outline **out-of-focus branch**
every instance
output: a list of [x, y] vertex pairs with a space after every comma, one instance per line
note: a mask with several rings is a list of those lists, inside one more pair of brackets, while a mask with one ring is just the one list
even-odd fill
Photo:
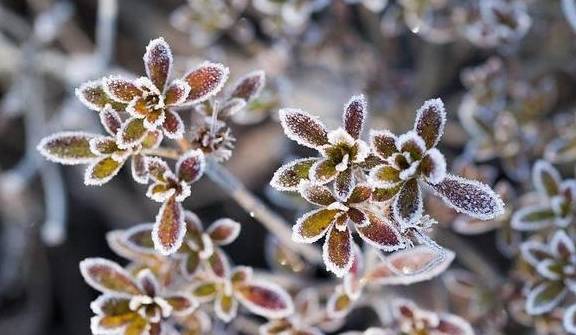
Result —
[[116, 35], [116, 25], [118, 10], [117, 0], [99, 0], [97, 23], [96, 40], [97, 48], [96, 53], [98, 58], [101, 63], [102, 67], [106, 67], [110, 63], [114, 49], [114, 43]]
[[576, 1], [574, 0], [562, 0], [561, 5], [562, 3], [562, 9], [565, 16], [568, 22], [573, 30], [576, 31]]

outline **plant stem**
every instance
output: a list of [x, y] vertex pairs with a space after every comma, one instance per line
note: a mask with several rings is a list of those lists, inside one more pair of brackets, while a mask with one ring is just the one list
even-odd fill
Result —
[[576, 5], [575, 0], [562, 0], [562, 10], [568, 22], [574, 31], [576, 31]]

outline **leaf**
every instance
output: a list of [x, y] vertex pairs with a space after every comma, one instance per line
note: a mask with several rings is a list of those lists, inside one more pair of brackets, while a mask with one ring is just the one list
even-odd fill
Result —
[[390, 222], [385, 219], [381, 218], [373, 212], [365, 212], [369, 223], [363, 226], [357, 226], [356, 229], [362, 239], [370, 245], [378, 249], [386, 251], [393, 251], [405, 247], [404, 243], [401, 240], [400, 232]]
[[160, 37], [150, 41], [146, 48], [146, 51], [143, 57], [147, 76], [161, 92], [163, 90], [169, 77], [173, 59], [172, 53], [170, 47], [163, 37]]
[[158, 148], [160, 145], [163, 139], [163, 134], [161, 131], [157, 130], [148, 130], [146, 136], [141, 143], [143, 148], [147, 149], [151, 149]]
[[395, 199], [392, 208], [394, 217], [402, 226], [409, 226], [421, 218], [423, 209], [423, 201], [421, 191], [417, 181], [417, 179], [411, 179], [405, 182]]
[[347, 273], [348, 273], [353, 263], [354, 257], [352, 250], [352, 238], [350, 230], [346, 225], [342, 231], [333, 225], [330, 228], [327, 233], [327, 237], [323, 246], [323, 260], [327, 270], [334, 273], [338, 277], [342, 277]]
[[245, 283], [252, 279], [253, 274], [253, 270], [251, 267], [245, 266], [238, 266], [233, 269], [233, 270], [231, 274], [230, 279], [233, 285], [235, 285]]
[[132, 249], [137, 251], [140, 253], [151, 254], [155, 254], [154, 245], [152, 238], [153, 224], [140, 224], [123, 231], [122, 234], [124, 242]]
[[396, 168], [394, 166], [385, 164], [376, 167], [370, 171], [369, 178], [370, 183], [379, 188], [384, 188], [389, 189], [395, 186], [401, 181], [400, 176], [400, 171]]
[[384, 258], [383, 262], [372, 268], [370, 272], [366, 274], [365, 278], [371, 283], [382, 285], [410, 285], [419, 282], [427, 281], [443, 273], [450, 265], [455, 258], [455, 254], [448, 250], [441, 250], [425, 245], [421, 245], [411, 248], [397, 251]]
[[228, 278], [230, 271], [230, 265], [227, 257], [219, 248], [215, 248], [214, 251], [208, 259], [206, 264], [211, 273], [217, 277], [222, 278]]
[[378, 187], [373, 190], [372, 195], [372, 200], [376, 202], [386, 202], [390, 200], [395, 196], [396, 196], [402, 187], [404, 183], [398, 183], [398, 184], [390, 186], [389, 188], [382, 188]]
[[281, 109], [279, 113], [281, 124], [287, 137], [295, 141], [301, 145], [317, 149], [328, 143], [327, 131], [325, 127], [318, 118], [298, 109]]
[[181, 155], [176, 164], [176, 172], [179, 179], [184, 181], [188, 183], [193, 183], [200, 179], [204, 172], [205, 166], [205, 162], [204, 153], [199, 149], [194, 149], [196, 150], [191, 150]]
[[99, 111], [105, 107], [110, 101], [102, 87], [102, 82], [98, 80], [99, 81], [89, 81], [82, 83], [79, 87], [75, 89], [75, 94], [80, 101], [88, 108], [95, 111]]
[[307, 213], [297, 220], [296, 224], [292, 228], [292, 241], [304, 243], [312, 243], [323, 237], [333, 222], [333, 221], [340, 212], [339, 210], [319, 209]]
[[362, 132], [363, 126], [368, 112], [367, 109], [367, 103], [364, 95], [359, 95], [357, 96], [353, 96], [350, 100], [346, 105], [343, 115], [343, 122], [345, 130], [355, 139], [359, 138]]
[[103, 126], [108, 133], [113, 136], [116, 136], [117, 132], [118, 132], [122, 125], [122, 121], [117, 111], [108, 105], [107, 105], [99, 112], [100, 121]]
[[258, 96], [265, 85], [266, 78], [264, 70], [257, 70], [246, 74], [238, 79], [229, 97], [240, 98], [246, 101], [249, 101], [254, 98]]
[[566, 163], [573, 162], [576, 158], [576, 136], [571, 136], [567, 138], [560, 137], [552, 140], [546, 147], [544, 153], [544, 157], [549, 161], [553, 163]]
[[511, 219], [511, 226], [515, 229], [521, 231], [532, 231], [539, 230], [551, 225], [555, 221], [556, 215], [552, 208], [546, 205], [543, 206], [531, 206], [525, 207], [520, 209], [514, 213]]
[[142, 92], [135, 84], [130, 81], [125, 79], [118, 76], [110, 76], [103, 78], [102, 82], [103, 86], [103, 89], [107, 96], [115, 101], [126, 104], [130, 103], [133, 99], [141, 96]]
[[231, 219], [225, 218], [224, 219], [220, 219], [211, 224], [211, 226], [207, 229], [207, 233], [215, 244], [222, 245], [226, 245], [231, 243], [237, 238], [239, 234], [241, 229], [241, 224]]
[[147, 163], [149, 176], [155, 181], [164, 183], [167, 182], [167, 177], [174, 177], [167, 163], [162, 159], [158, 157], [149, 157], [145, 157]]
[[381, 131], [374, 130], [370, 130], [370, 143], [371, 151], [375, 154], [380, 158], [385, 160], [393, 154], [397, 152], [396, 143], [397, 138], [394, 134], [387, 130], [379, 130]]
[[304, 181], [300, 183], [299, 190], [300, 195], [307, 201], [313, 204], [320, 206], [328, 206], [336, 201], [329, 188], [325, 186], [309, 182]]
[[472, 327], [469, 322], [462, 318], [455, 315], [445, 314], [441, 314], [438, 326], [435, 328], [442, 334], [453, 335], [473, 335], [475, 334]]
[[186, 100], [190, 94], [191, 89], [189, 84], [185, 81], [180, 79], [175, 79], [170, 85], [166, 91], [165, 96], [165, 100], [166, 106], [178, 106], [183, 104]]
[[348, 314], [352, 307], [353, 303], [351, 299], [344, 291], [341, 286], [338, 286], [335, 292], [330, 296], [326, 306], [326, 313], [330, 319], [339, 319], [344, 318]]
[[90, 142], [90, 149], [95, 155], [102, 156], [112, 155], [115, 152], [119, 150], [113, 137], [103, 136], [97, 136], [90, 139], [89, 144]]
[[576, 333], [576, 304], [574, 304], [565, 309], [563, 319], [563, 326], [566, 331], [571, 334], [572, 334]]
[[441, 99], [433, 99], [425, 101], [422, 107], [417, 112], [414, 126], [414, 130], [425, 142], [428, 149], [435, 147], [438, 143], [444, 131], [446, 120], [446, 114], [444, 105]]
[[310, 168], [318, 159], [316, 158], [304, 158], [295, 160], [284, 165], [275, 172], [270, 184], [274, 189], [281, 191], [297, 191], [300, 181], [307, 179]]
[[336, 166], [337, 165], [333, 160], [329, 159], [320, 158], [315, 160], [315, 162], [310, 169], [309, 175], [309, 179], [321, 184], [325, 184], [331, 182], [337, 177], [338, 173]]
[[410, 156], [413, 160], [417, 160], [421, 159], [426, 151], [426, 145], [423, 139], [414, 131], [410, 131], [399, 136], [396, 140], [396, 146], [399, 152], [405, 153], [406, 152], [410, 154]]
[[162, 205], [157, 215], [152, 234], [152, 238], [154, 243], [155, 248], [161, 255], [170, 255], [177, 251], [181, 245], [186, 231], [186, 227], [184, 221], [184, 216], [183, 209], [180, 203], [176, 201], [175, 197], [171, 197]]
[[246, 107], [247, 105], [246, 101], [242, 99], [238, 98], [231, 98], [224, 103], [220, 109], [218, 116], [221, 119], [226, 119], [235, 115]]
[[80, 262], [80, 271], [86, 282], [95, 289], [104, 293], [118, 294], [122, 296], [128, 296], [142, 294], [141, 290], [133, 280], [129, 273], [116, 263], [102, 258], [88, 258]]
[[276, 284], [270, 282], [258, 281], [252, 281], [235, 287], [234, 294], [240, 303], [252, 313], [271, 319], [275, 319], [287, 317], [294, 312], [294, 306], [291, 297], [283, 288]]
[[122, 126], [117, 133], [116, 137], [118, 146], [123, 149], [127, 149], [135, 146], [144, 140], [147, 134], [147, 130], [144, 126], [144, 120], [133, 117], [131, 117], [124, 122]]
[[163, 130], [165, 136], [171, 139], [179, 139], [183, 137], [184, 131], [184, 124], [180, 116], [176, 113], [167, 109], [165, 112], [165, 119], [162, 125]]
[[334, 185], [335, 192], [337, 197], [341, 200], [345, 200], [349, 198], [352, 191], [355, 185], [355, 179], [352, 173], [352, 169], [350, 167], [344, 171], [340, 172], [336, 178]]
[[200, 282], [191, 288], [192, 295], [200, 302], [205, 302], [213, 300], [217, 292], [217, 287], [215, 283], [211, 282]]
[[97, 135], [81, 132], [71, 132], [67, 131], [53, 134], [42, 139], [37, 146], [37, 150], [45, 157], [49, 160], [61, 164], [68, 165], [87, 164], [93, 162], [96, 156], [90, 149], [89, 141], [99, 135]]
[[531, 315], [541, 315], [550, 311], [557, 306], [564, 298], [567, 292], [567, 291], [562, 281], [546, 281], [533, 288], [528, 294], [526, 302], [526, 312]]
[[551, 239], [550, 244], [550, 250], [557, 258], [566, 260], [572, 258], [570, 257], [576, 253], [576, 247], [572, 238], [568, 235], [566, 231], [562, 230], [557, 230], [554, 234]]
[[350, 195], [346, 201], [347, 203], [354, 204], [358, 204], [369, 200], [372, 194], [372, 189], [370, 185], [366, 184], [359, 184], [354, 187], [354, 188], [350, 194]]
[[145, 156], [140, 154], [136, 154], [131, 156], [131, 171], [132, 177], [137, 183], [144, 184], [148, 184], [148, 171], [147, 160]]
[[204, 101], [216, 94], [221, 90], [225, 82], [227, 81], [229, 73], [229, 69], [222, 64], [216, 63], [205, 62], [188, 73], [183, 79], [187, 82], [191, 89], [187, 99], [185, 103], [192, 104], [196, 104]]
[[195, 275], [197, 274], [200, 269], [201, 260], [198, 252], [192, 251], [188, 251], [182, 258], [180, 264], [180, 269], [182, 273], [187, 280], [192, 280]]
[[224, 290], [220, 290], [217, 297], [215, 301], [215, 312], [217, 317], [224, 322], [227, 323], [234, 319], [236, 317], [238, 308], [238, 303], [236, 299], [232, 295], [228, 295], [224, 294]]
[[551, 258], [553, 257], [549, 250], [547, 246], [540, 242], [532, 240], [525, 241], [520, 247], [520, 251], [523, 259], [531, 265], [536, 268], [541, 261], [545, 259]]
[[150, 269], [146, 268], [137, 273], [137, 281], [139, 285], [142, 290], [147, 296], [152, 297], [158, 295], [160, 286], [156, 277]]
[[548, 197], [552, 197], [560, 193], [561, 177], [557, 170], [549, 163], [543, 160], [538, 160], [534, 165], [532, 175], [534, 185], [536, 189], [540, 194], [547, 195]]
[[447, 174], [443, 181], [435, 185], [431, 185], [435, 192], [444, 202], [457, 211], [482, 220], [486, 220], [493, 219], [503, 214], [504, 210], [504, 203], [496, 193], [487, 185], [477, 181], [467, 179], [453, 175]]
[[123, 165], [123, 162], [119, 162], [115, 160], [110, 157], [106, 157], [94, 162], [87, 167], [85, 172], [84, 179], [84, 183], [87, 185], [94, 185], [99, 186], [104, 184], [111, 180], [119, 171]]
[[185, 316], [193, 312], [197, 308], [199, 304], [194, 297], [188, 294], [182, 293], [170, 293], [163, 297], [166, 301], [172, 308], [172, 315], [179, 316]]
[[440, 151], [434, 148], [428, 151], [425, 156], [421, 162], [420, 168], [426, 179], [430, 184], [436, 184], [442, 181], [445, 177], [447, 172], [446, 163], [444, 156]]

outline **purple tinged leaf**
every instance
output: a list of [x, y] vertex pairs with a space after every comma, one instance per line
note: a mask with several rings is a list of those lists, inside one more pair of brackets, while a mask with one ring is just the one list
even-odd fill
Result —
[[102, 258], [88, 258], [80, 262], [80, 271], [86, 282], [95, 289], [104, 293], [116, 294], [123, 296], [129, 296], [141, 294], [142, 292], [135, 282], [133, 280], [129, 273], [116, 263]]
[[220, 245], [226, 245], [232, 243], [239, 235], [241, 228], [240, 223], [228, 218], [224, 218], [216, 221], [210, 225], [206, 232], [210, 237], [215, 244]]
[[167, 177], [175, 178], [166, 161], [161, 158], [157, 157], [151, 157], [147, 156], [145, 157], [149, 175], [155, 181], [164, 183], [167, 181]]
[[141, 154], [134, 154], [131, 158], [131, 174], [134, 181], [141, 184], [147, 184], [149, 179], [148, 176], [148, 169], [147, 160], [145, 156]]
[[299, 190], [300, 195], [306, 200], [311, 203], [320, 206], [328, 206], [336, 201], [329, 188], [325, 186], [304, 181], [300, 183]]
[[150, 269], [146, 268], [138, 272], [136, 276], [137, 282], [142, 291], [147, 295], [151, 297], [158, 295], [160, 286], [156, 277]]
[[358, 204], [369, 200], [372, 194], [372, 187], [368, 184], [357, 184], [353, 189], [349, 196], [346, 200], [347, 203], [354, 204]]
[[130, 103], [133, 99], [142, 95], [142, 91], [132, 82], [118, 76], [111, 76], [103, 78], [102, 82], [104, 91], [106, 95], [115, 101], [126, 104]]
[[246, 74], [238, 79], [229, 97], [240, 98], [246, 101], [249, 101], [255, 97], [259, 95], [265, 85], [266, 78], [264, 70], [257, 70]]
[[327, 131], [325, 127], [318, 118], [298, 109], [288, 109], [281, 109], [279, 113], [280, 117], [280, 121], [286, 135], [291, 139], [304, 146], [317, 149], [328, 143]]
[[344, 110], [343, 117], [343, 122], [345, 130], [355, 139], [359, 138], [362, 132], [363, 126], [368, 113], [367, 107], [367, 103], [364, 95], [359, 95], [357, 96], [353, 96], [347, 104]]
[[122, 231], [122, 239], [125, 244], [129, 246], [129, 248], [143, 254], [149, 254], [156, 255], [154, 248], [154, 244], [152, 238], [153, 224], [146, 223], [134, 226]]
[[199, 305], [198, 301], [190, 294], [184, 293], [178, 292], [180, 293], [172, 293], [166, 294], [163, 298], [172, 308], [172, 315], [181, 317], [186, 316], [194, 312]]
[[352, 266], [354, 258], [352, 247], [352, 238], [350, 229], [345, 225], [343, 230], [338, 229], [335, 225], [331, 226], [326, 234], [326, 239], [323, 248], [323, 260], [327, 270], [334, 273], [338, 277], [342, 277], [349, 272]]
[[165, 136], [171, 139], [179, 139], [183, 137], [184, 131], [184, 124], [179, 114], [169, 110], [165, 110], [165, 119], [162, 125], [164, 132]]
[[205, 162], [204, 153], [199, 149], [195, 149], [187, 152], [180, 157], [176, 164], [176, 172], [179, 179], [184, 181], [188, 183], [193, 183], [199, 180], [202, 176], [204, 172], [205, 166]]
[[446, 114], [444, 105], [441, 99], [432, 99], [426, 101], [422, 107], [417, 112], [414, 126], [414, 130], [425, 142], [428, 149], [436, 146], [443, 134], [446, 121]]
[[467, 179], [453, 175], [447, 174], [443, 181], [435, 185], [431, 185], [436, 194], [447, 204], [457, 211], [482, 220], [486, 220], [493, 219], [503, 214], [504, 210], [504, 203], [496, 193], [487, 185], [477, 181]]
[[222, 64], [216, 63], [205, 62], [188, 73], [183, 79], [187, 82], [191, 89], [186, 102], [188, 104], [196, 104], [204, 101], [218, 93], [222, 88], [225, 82], [227, 81], [229, 73], [229, 69]]
[[177, 80], [172, 81], [165, 93], [165, 102], [167, 106], [178, 106], [184, 104], [186, 100], [190, 93], [191, 89], [187, 82], [178, 78]]
[[550, 242], [550, 249], [554, 256], [561, 259], [570, 259], [570, 257], [576, 253], [576, 247], [573, 240], [566, 232], [567, 231], [559, 230], [554, 233]]
[[228, 278], [230, 271], [230, 266], [229, 261], [226, 255], [218, 248], [214, 248], [214, 252], [212, 254], [208, 259], [206, 264], [210, 273], [219, 278]]
[[381, 131], [374, 130], [370, 130], [370, 145], [372, 152], [380, 158], [385, 160], [393, 154], [397, 152], [396, 144], [397, 138], [394, 134], [387, 130], [379, 130]]
[[294, 313], [294, 305], [291, 297], [283, 288], [276, 284], [269, 282], [252, 280], [246, 283], [241, 284], [234, 289], [234, 296], [241, 304], [251, 312], [257, 315], [272, 319], [284, 318], [289, 316]]
[[352, 169], [349, 168], [344, 171], [340, 172], [336, 178], [334, 185], [334, 188], [337, 198], [344, 201], [350, 197], [352, 191], [355, 186], [355, 179], [352, 173]]
[[184, 221], [184, 212], [180, 203], [176, 201], [175, 197], [171, 197], [162, 205], [159, 211], [153, 228], [152, 237], [155, 248], [161, 255], [170, 255], [177, 251], [181, 245], [186, 232], [186, 227]]
[[81, 132], [71, 132], [67, 131], [53, 134], [42, 139], [37, 146], [37, 150], [50, 161], [66, 165], [88, 164], [94, 161], [97, 157], [90, 149], [90, 140], [98, 135]]
[[100, 121], [103, 126], [108, 133], [113, 136], [117, 134], [122, 125], [122, 121], [117, 111], [113, 109], [110, 105], [106, 105], [99, 113]]
[[440, 151], [434, 148], [428, 151], [423, 159], [421, 163], [420, 168], [425, 177], [427, 182], [431, 184], [436, 184], [442, 181], [445, 177], [447, 172], [446, 163], [444, 156]]
[[161, 92], [163, 90], [170, 74], [173, 58], [170, 47], [163, 37], [160, 37], [150, 41], [146, 48], [146, 51], [143, 57], [147, 76]]
[[395, 198], [392, 208], [394, 217], [404, 228], [409, 226], [421, 218], [423, 210], [423, 201], [420, 187], [418, 183], [417, 179], [411, 179], [406, 181]]
[[374, 213], [365, 211], [369, 224], [362, 226], [357, 226], [356, 229], [360, 237], [371, 246], [384, 251], [394, 251], [405, 247], [405, 244], [401, 241], [401, 237], [400, 233], [392, 223], [385, 219], [380, 217]]

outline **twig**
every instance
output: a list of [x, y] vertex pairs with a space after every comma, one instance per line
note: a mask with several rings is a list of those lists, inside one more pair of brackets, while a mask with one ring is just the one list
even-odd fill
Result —
[[114, 44], [116, 32], [116, 25], [118, 9], [117, 0], [99, 0], [97, 22], [96, 40], [97, 48], [96, 53], [102, 67], [106, 67], [111, 61], [114, 50]]
[[575, 0], [562, 0], [561, 5], [562, 3], [562, 10], [568, 22], [573, 30], [576, 31], [576, 4]]

